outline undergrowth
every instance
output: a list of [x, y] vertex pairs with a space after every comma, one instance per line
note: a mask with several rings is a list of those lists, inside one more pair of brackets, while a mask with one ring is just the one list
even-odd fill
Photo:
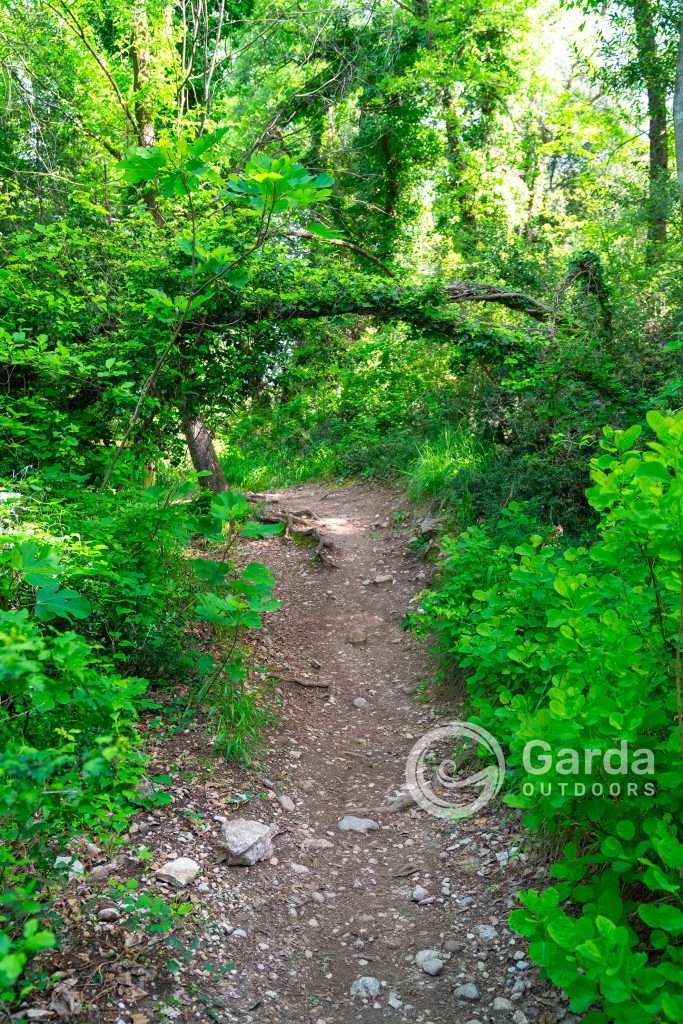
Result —
[[[217, 753], [246, 763], [250, 758], [272, 713], [262, 688], [254, 686], [242, 639], [247, 631], [260, 628], [264, 613], [277, 609], [270, 570], [255, 562], [240, 569], [229, 557], [236, 540], [274, 534], [280, 527], [253, 522], [245, 498], [226, 492], [207, 502], [192, 503], [190, 485], [169, 491], [159, 488], [114, 495], [75, 492], [63, 484], [56, 497], [39, 478], [30, 478], [4, 492], [0, 576], [0, 1002], [24, 998], [45, 979], [29, 965], [34, 956], [56, 944], [56, 930], [45, 922], [52, 895], [64, 880], [63, 862], [68, 862], [88, 839], [109, 844], [122, 834], [139, 805], [159, 803], [165, 794], [145, 795], [140, 786], [148, 763], [138, 730], [139, 716], [158, 708], [154, 692], [183, 675], [191, 703], [205, 710]], [[188, 628], [195, 619], [204, 622], [224, 646], [225, 655], [216, 660], [205, 650], [188, 644]], [[202, 557], [188, 558], [188, 544], [202, 537]]]
[[[635, 1024], [683, 1020], [683, 835], [683, 700], [681, 692], [681, 639], [683, 635], [683, 412], [668, 417], [654, 411], [647, 416], [650, 432], [641, 440], [640, 426], [624, 431], [605, 429], [601, 455], [593, 460], [588, 500], [600, 519], [597, 531], [579, 546], [540, 524], [529, 537], [528, 510], [512, 505], [498, 524], [475, 526], [443, 541], [443, 555], [433, 587], [422, 596], [420, 610], [409, 617], [416, 634], [433, 644], [445, 675], [465, 674], [469, 716], [492, 732], [506, 750], [508, 766], [507, 802], [523, 811], [526, 828], [560, 842], [562, 857], [549, 868], [555, 883], [541, 892], [531, 889], [518, 894], [524, 908], [511, 914], [511, 926], [530, 941], [529, 956], [570, 998], [570, 1008], [588, 1024]], [[583, 757], [585, 750], [599, 751], [599, 759]]]

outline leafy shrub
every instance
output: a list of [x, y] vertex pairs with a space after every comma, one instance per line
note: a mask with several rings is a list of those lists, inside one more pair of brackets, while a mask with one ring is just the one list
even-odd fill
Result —
[[[516, 547], [493, 537], [487, 528], [473, 527], [446, 543], [438, 587], [424, 595], [421, 612], [411, 622], [421, 636], [433, 635], [445, 672], [464, 671], [475, 717], [507, 744], [511, 787], [506, 802], [522, 809], [526, 826], [563, 844], [562, 858], [550, 869], [557, 883], [541, 893], [532, 890], [519, 894], [525, 908], [512, 913], [511, 925], [531, 940], [530, 954], [551, 980], [569, 994], [571, 1008], [589, 1024], [645, 1024], [649, 1021], [683, 1020], [683, 904], [681, 891], [683, 788], [683, 709], [681, 705], [681, 644], [683, 625], [683, 412], [669, 417], [652, 411], [647, 420], [656, 438], [635, 451], [641, 428], [604, 432], [601, 455], [593, 461], [589, 501], [601, 517], [597, 535], [588, 546], [562, 548], [559, 532], [536, 533]], [[621, 743], [652, 752], [656, 775], [615, 775], [602, 760], [567, 766], [568, 751], [619, 749]], [[541, 740], [558, 755], [543, 762], [542, 787], [524, 750], [528, 742]], [[502, 528], [509, 536], [514, 510]]]
[[[185, 664], [187, 678], [195, 684], [194, 700], [207, 704], [216, 728], [216, 746], [224, 755], [247, 759], [268, 716], [260, 696], [247, 685], [249, 666], [241, 645], [246, 631], [260, 627], [263, 614], [276, 609], [271, 571], [253, 562], [243, 569], [227, 558], [237, 539], [270, 535], [281, 528], [252, 521], [250, 507], [242, 496], [226, 493], [213, 498], [208, 509], [183, 500], [183, 491], [152, 489], [115, 496], [69, 493], [62, 479], [55, 495], [36, 479], [8, 500], [0, 562], [0, 1002], [26, 995], [34, 981], [24, 974], [32, 956], [56, 942], [54, 933], [43, 925], [53, 889], [61, 883], [58, 857], [68, 856], [74, 840], [89, 835], [108, 837], [122, 833], [141, 799], [137, 789], [146, 761], [135, 726], [140, 712], [154, 705], [147, 693], [151, 680], [137, 675], [143, 665], [157, 682]], [[186, 628], [192, 619], [202, 619], [225, 643], [226, 655], [217, 662], [200, 651], [187, 650]], [[188, 558], [185, 546], [199, 534], [217, 557]]]
[[460, 422], [460, 387], [450, 369], [451, 353], [446, 345], [430, 344], [401, 330], [386, 328], [368, 333], [337, 352], [333, 361], [324, 349], [318, 358], [312, 358], [308, 348], [302, 350], [258, 406], [248, 403], [228, 421], [222, 459], [227, 479], [244, 486], [259, 488], [324, 476], [378, 476], [402, 472], [416, 457], [418, 444], [441, 437], [445, 422]]

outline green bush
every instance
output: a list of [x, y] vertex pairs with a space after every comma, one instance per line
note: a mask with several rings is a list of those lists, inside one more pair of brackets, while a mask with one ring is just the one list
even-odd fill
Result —
[[[502, 525], [505, 540], [478, 526], [447, 542], [436, 589], [427, 593], [411, 622], [421, 636], [434, 636], [445, 673], [464, 672], [474, 717], [494, 733], [508, 748], [509, 804], [523, 809], [525, 825], [563, 847], [562, 858], [550, 869], [557, 883], [540, 894], [532, 889], [519, 895], [525, 908], [512, 913], [511, 925], [530, 940], [530, 955], [552, 981], [567, 992], [573, 1012], [586, 1013], [585, 1024], [631, 1024], [683, 1020], [683, 902], [682, 898], [683, 720], [681, 701], [681, 647], [683, 620], [683, 412], [669, 417], [652, 411], [647, 418], [655, 438], [637, 451], [641, 428], [604, 431], [603, 454], [593, 461], [589, 501], [601, 518], [596, 538], [584, 547], [563, 547], [559, 531], [537, 532], [520, 545], [513, 542], [515, 509]], [[573, 764], [570, 751], [619, 749], [624, 741], [631, 751], [651, 750], [656, 773], [638, 774], [632, 761], [627, 775], [614, 775], [601, 759]], [[533, 765], [527, 743], [533, 741], [545, 759]], [[641, 755], [640, 768], [648, 769], [647, 756]], [[541, 778], [532, 769], [547, 768]]]
[[[249, 504], [239, 495], [224, 493], [205, 503], [188, 503], [177, 489], [102, 495], [68, 493], [63, 477], [56, 492], [49, 492], [43, 480], [30, 480], [21, 492], [9, 492], [0, 561], [0, 1004], [26, 995], [37, 979], [26, 973], [32, 956], [56, 942], [54, 931], [45, 925], [50, 898], [65, 876], [57, 858], [70, 857], [75, 841], [91, 836], [109, 840], [124, 831], [141, 798], [137, 787], [147, 763], [135, 725], [141, 711], [156, 706], [147, 693], [151, 682], [171, 678], [181, 665], [190, 684], [187, 700], [204, 706], [221, 754], [246, 761], [268, 716], [262, 696], [248, 685], [249, 666], [240, 642], [247, 631], [261, 627], [263, 613], [277, 609], [270, 570], [254, 562], [241, 569], [228, 558], [237, 539], [269, 535], [281, 528], [251, 521]], [[187, 646], [187, 626], [199, 618], [224, 640], [226, 653], [220, 662]], [[202, 538], [197, 558], [190, 558], [185, 547], [195, 534]]]
[[226, 424], [222, 463], [229, 481], [255, 489], [324, 477], [399, 475], [416, 457], [421, 443], [441, 438], [445, 422], [461, 422], [460, 386], [449, 368], [452, 355], [447, 345], [431, 344], [398, 328], [384, 328], [369, 332], [337, 351], [333, 360], [322, 347], [320, 353], [304, 348], [294, 355], [294, 360], [258, 405], [247, 403]]

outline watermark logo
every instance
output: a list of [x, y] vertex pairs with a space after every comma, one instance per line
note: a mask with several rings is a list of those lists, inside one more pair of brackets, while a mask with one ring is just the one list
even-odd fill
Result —
[[[461, 820], [475, 815], [500, 792], [505, 777], [505, 759], [499, 743], [488, 731], [473, 723], [456, 721], [436, 728], [424, 735], [411, 749], [406, 765], [406, 778], [409, 791], [418, 806], [434, 816], [454, 820]], [[481, 768], [480, 748], [495, 761]]]
[[566, 747], [555, 751], [546, 740], [536, 739], [526, 743], [523, 749], [522, 764], [527, 777], [522, 786], [522, 795], [529, 797], [536, 794], [546, 798], [558, 792], [561, 796], [586, 797], [656, 795], [655, 781], [645, 781], [644, 777], [655, 775], [655, 754], [650, 748], [639, 747], [632, 751], [628, 741], [622, 739], [617, 746], [605, 749], [598, 747], [587, 747], [580, 749]]

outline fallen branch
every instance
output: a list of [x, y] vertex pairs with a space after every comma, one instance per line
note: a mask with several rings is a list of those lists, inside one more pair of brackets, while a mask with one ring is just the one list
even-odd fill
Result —
[[318, 517], [307, 508], [296, 512], [289, 512], [285, 510], [270, 510], [257, 513], [258, 520], [265, 523], [281, 523], [285, 524], [284, 538], [289, 541], [293, 537], [310, 537], [316, 544], [313, 558], [318, 560], [323, 564], [332, 568], [338, 568], [337, 564], [328, 552], [335, 547], [333, 541], [324, 535], [318, 527], [310, 524], [307, 520]]
[[280, 680], [282, 683], [286, 683], [298, 685], [302, 687], [309, 688], [327, 689], [330, 685], [330, 682], [320, 681], [314, 681], [304, 680], [294, 677]]

